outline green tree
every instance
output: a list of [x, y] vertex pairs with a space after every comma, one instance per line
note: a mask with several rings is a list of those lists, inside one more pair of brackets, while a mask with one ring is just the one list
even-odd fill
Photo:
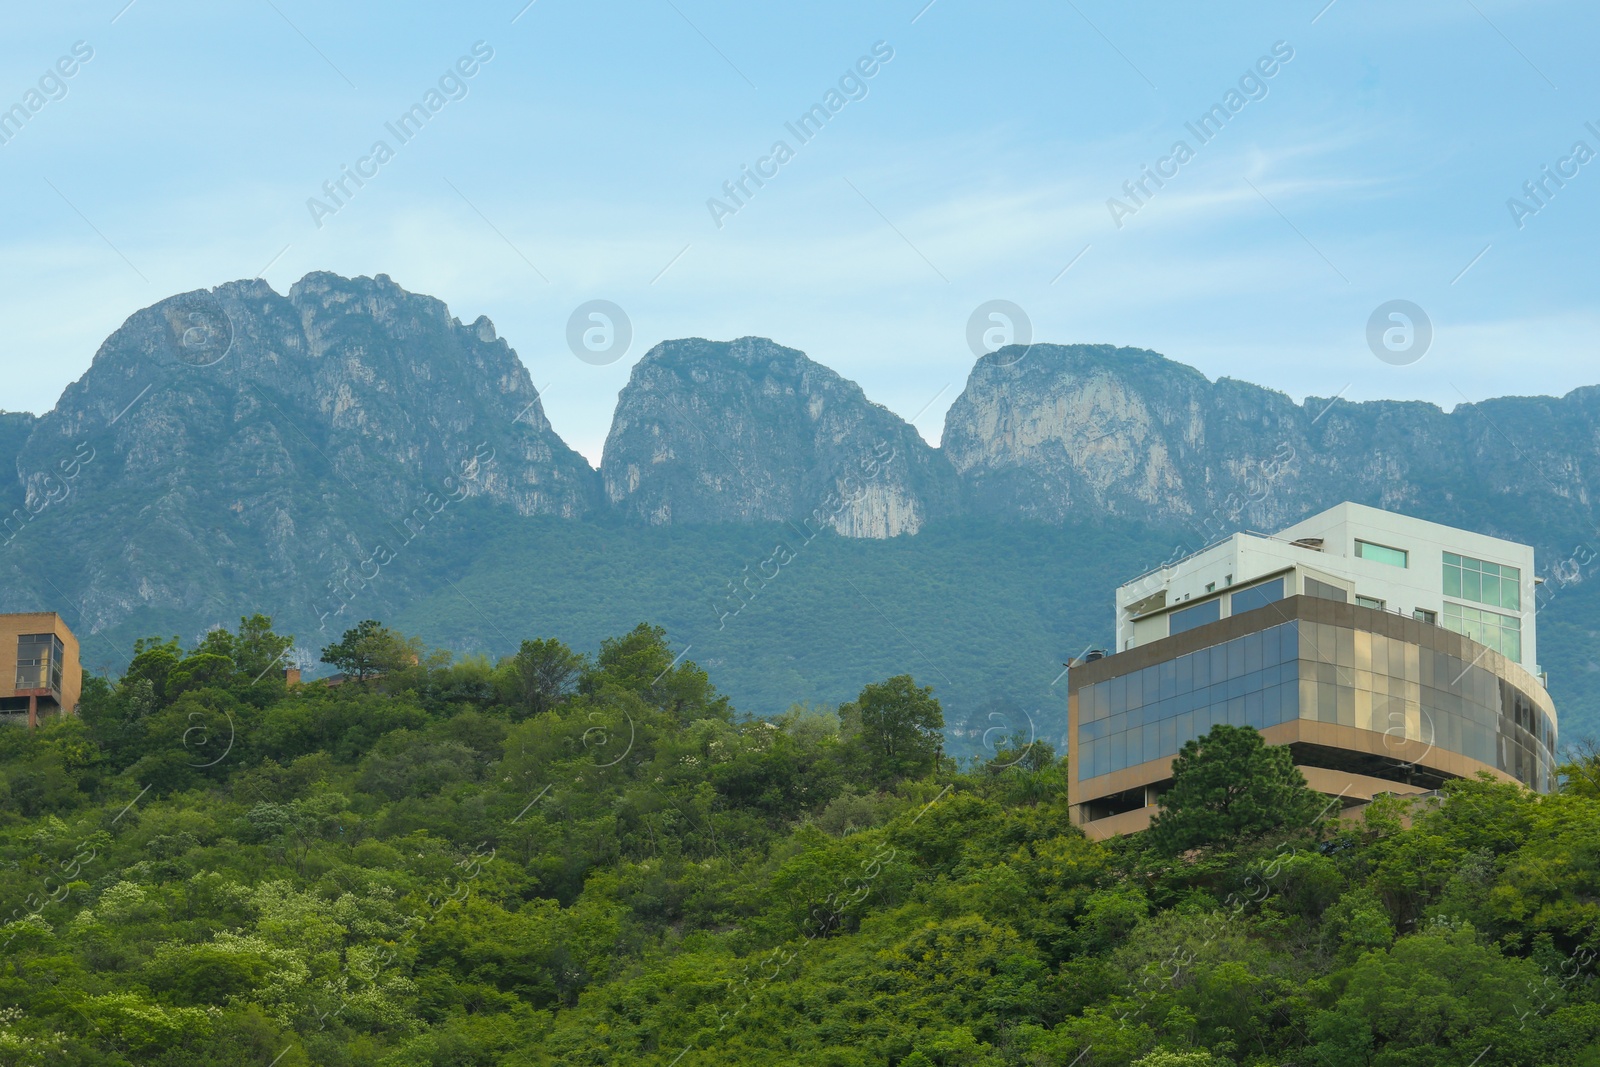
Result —
[[1151, 845], [1168, 856], [1206, 845], [1234, 844], [1277, 831], [1297, 831], [1310, 827], [1322, 806], [1317, 795], [1308, 788], [1287, 747], [1269, 746], [1254, 728], [1220, 724], [1200, 738], [1188, 741], [1173, 762], [1173, 784], [1158, 800], [1159, 810], [1148, 831]]
[[539, 715], [575, 691], [577, 678], [586, 666], [586, 660], [561, 641], [553, 639], [524, 640], [511, 662], [521, 701], [529, 714]]
[[286, 654], [294, 643], [294, 635], [279, 635], [272, 630], [273, 621], [270, 616], [257, 613], [241, 618], [233, 644], [233, 658], [246, 683], [259, 679], [270, 670], [290, 665], [286, 660]]
[[1600, 741], [1591, 736], [1584, 736], [1568, 746], [1563, 754], [1564, 760], [1557, 768], [1562, 791], [1592, 799], [1600, 799]]
[[1135, 1061], [1132, 1067], [1220, 1067], [1224, 1062], [1205, 1050], [1194, 1050], [1178, 1051], [1162, 1048], [1154, 1051]]
[[141, 680], [148, 682], [155, 701], [159, 703], [164, 702], [168, 675], [183, 657], [178, 636], [164, 642], [154, 637], [136, 639], [133, 648], [133, 657], [121, 681], [122, 687], [129, 687]]
[[704, 718], [731, 719], [732, 711], [727, 697], [718, 694], [707, 673], [690, 660], [683, 660], [672, 653], [664, 628], [640, 622], [629, 634], [603, 641], [594, 665], [581, 676], [578, 687], [585, 695], [599, 695], [610, 684], [637, 695], [648, 704], [685, 723]]
[[881, 783], [890, 783], [925, 774], [934, 769], [941, 747], [944, 720], [941, 705], [932, 695], [932, 686], [918, 687], [910, 675], [899, 675], [882, 682], [867, 685], [854, 702], [840, 706], [839, 714], [849, 753], [872, 779]]
[[355, 628], [345, 631], [340, 641], [322, 649], [320, 659], [362, 682], [371, 676], [401, 669], [418, 663], [422, 651], [420, 641], [414, 637], [409, 639], [369, 618], [359, 623]]
[[1341, 976], [1339, 1000], [1312, 1020], [1309, 1029], [1315, 1061], [1338, 1067], [1448, 1067], [1456, 1064], [1501, 1065], [1560, 1062], [1538, 1054], [1544, 1027], [1534, 1011], [1542, 977], [1532, 961], [1506, 958], [1492, 946], [1480, 943], [1472, 926], [1439, 922], [1396, 942], [1389, 951], [1370, 951]]

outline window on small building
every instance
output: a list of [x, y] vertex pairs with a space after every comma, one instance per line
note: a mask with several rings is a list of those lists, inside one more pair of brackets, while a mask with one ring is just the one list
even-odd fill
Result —
[[1359, 558], [1371, 560], [1385, 564], [1402, 568], [1408, 567], [1408, 553], [1404, 550], [1378, 544], [1357, 539], [1356, 544], [1356, 554]]
[[1431, 610], [1418, 608], [1413, 611], [1413, 618], [1419, 621], [1432, 625], [1437, 625], [1437, 614]]
[[1381, 611], [1385, 609], [1385, 601], [1378, 599], [1359, 595], [1355, 595], [1355, 601], [1356, 605]]
[[1231, 614], [1237, 615], [1282, 599], [1284, 595], [1284, 580], [1280, 577], [1239, 590], [1231, 594]]
[[1169, 618], [1169, 634], [1177, 634], [1211, 622], [1217, 621], [1220, 617], [1221, 598], [1215, 598], [1172, 612]]
[[1314, 578], [1307, 576], [1305, 580], [1305, 593], [1308, 595], [1343, 602], [1349, 601], [1345, 590], [1337, 586], [1322, 582]]
[[50, 689], [59, 691], [61, 686], [63, 647], [59, 638], [53, 634], [19, 635], [17, 646], [15, 689]]

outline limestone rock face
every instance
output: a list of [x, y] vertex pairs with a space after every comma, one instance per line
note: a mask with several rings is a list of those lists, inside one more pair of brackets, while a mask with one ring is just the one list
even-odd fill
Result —
[[1555, 526], [1584, 528], [1600, 476], [1600, 388], [1579, 389], [1564, 397], [1501, 398], [1444, 411], [1431, 403], [1391, 401], [1353, 402], [1312, 397], [1298, 404], [1282, 393], [1227, 378], [1211, 382], [1197, 371], [1143, 349], [1037, 344], [1000, 350], [980, 359], [947, 416], [941, 447], [961, 479], [969, 512], [1053, 522], [1108, 516], [1188, 528], [1202, 540], [1243, 528], [1273, 530], [1346, 499], [1538, 543]]
[[640, 360], [622, 392], [604, 451], [602, 470], [607, 502], [633, 520], [653, 524], [807, 519], [851, 537], [882, 538], [915, 533], [931, 520], [956, 514], [960, 492], [949, 464], [902, 419], [866, 398], [860, 387], [795, 351], [758, 337], [726, 342], [687, 339], [661, 343]]
[[[134, 314], [103, 343], [86, 375], [66, 388], [55, 409], [32, 422], [15, 454], [16, 484], [9, 495], [22, 501], [22, 526], [7, 562], [65, 554], [84, 613], [74, 626], [111, 624], [137, 608], [164, 608], [187, 614], [218, 610], [207, 602], [281, 604], [280, 614], [304, 619], [318, 599], [305, 591], [325, 585], [383, 545], [393, 552], [418, 537], [422, 517], [438, 514], [439, 501], [484, 497], [524, 515], [586, 516], [601, 504], [598, 475], [552, 431], [525, 368], [485, 318], [464, 326], [436, 299], [406, 292], [385, 276], [350, 279], [314, 272], [281, 296], [259, 279], [171, 297]], [[10, 422], [0, 417], [0, 448]]]

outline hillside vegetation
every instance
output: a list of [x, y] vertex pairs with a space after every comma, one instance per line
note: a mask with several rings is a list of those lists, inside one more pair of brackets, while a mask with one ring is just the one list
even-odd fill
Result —
[[608, 639], [588, 658], [553, 640], [527, 640], [499, 663], [433, 652], [373, 622], [353, 629], [326, 650], [347, 681], [286, 688], [277, 663], [288, 643], [259, 615], [186, 649], [177, 641], [145, 640], [120, 680], [89, 678], [80, 719], [0, 733], [0, 1065], [471, 1065], [640, 1064], [1304, 1066], [1600, 1065], [1600, 1002], [1592, 977], [1600, 933], [1600, 777], [1592, 760], [1569, 768], [1570, 791], [1545, 798], [1486, 780], [1455, 783], [1438, 803], [1413, 810], [1380, 801], [1358, 823], [1329, 821], [1293, 771], [1246, 729], [1210, 735], [1179, 758], [1179, 785], [1154, 834], [1093, 843], [1068, 824], [1064, 767], [1047, 744], [1014, 738], [959, 766], [940, 748], [938, 695], [903, 674], [870, 683], [842, 707], [795, 707], [769, 721], [742, 718], [701, 669], [647, 625]]

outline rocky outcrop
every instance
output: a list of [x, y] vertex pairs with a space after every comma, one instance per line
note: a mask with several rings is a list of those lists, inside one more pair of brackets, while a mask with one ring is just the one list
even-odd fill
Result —
[[1189, 528], [1195, 536], [1216, 536], [1238, 528], [1275, 529], [1345, 499], [1545, 545], [1554, 529], [1592, 530], [1591, 505], [1600, 468], [1600, 389], [1584, 388], [1562, 397], [1502, 398], [1443, 411], [1430, 403], [1386, 401], [1356, 403], [1313, 397], [1298, 405], [1284, 394], [1228, 378], [1212, 382], [1193, 369], [1139, 349], [1035, 344], [1027, 348], [1007, 348], [980, 359], [947, 417], [941, 448], [962, 480], [968, 508], [975, 513], [1053, 522], [1109, 515]]
[[396, 554], [445, 506], [471, 498], [490, 500], [522, 515], [585, 516], [601, 503], [596, 473], [552, 431], [525, 367], [484, 317], [464, 326], [439, 300], [406, 292], [385, 276], [350, 279], [317, 272], [282, 296], [257, 279], [173, 297], [136, 313], [104, 343], [84, 377], [66, 388], [56, 408], [32, 424], [16, 459], [24, 525], [4, 559], [22, 579], [45, 573], [83, 606], [75, 625], [111, 623], [142, 607], [223, 619], [234, 604], [279, 605], [279, 613], [301, 619], [343, 601], [329, 591], [381, 549]]
[[0, 501], [9, 500], [9, 494], [14, 487], [11, 476], [15, 474], [20, 478], [16, 465], [22, 450], [37, 421], [37, 417], [30, 413], [0, 411]]
[[758, 337], [726, 342], [691, 339], [661, 343], [640, 360], [621, 394], [604, 451], [602, 474], [608, 503], [634, 520], [652, 524], [808, 519], [851, 537], [883, 538], [915, 533], [933, 518], [955, 515], [960, 491], [947, 461], [898, 416], [867, 399], [860, 387], [795, 351]]

